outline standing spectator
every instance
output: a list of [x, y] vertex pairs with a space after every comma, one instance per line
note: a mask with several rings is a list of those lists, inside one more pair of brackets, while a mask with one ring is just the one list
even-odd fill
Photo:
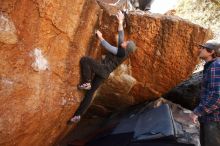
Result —
[[198, 117], [198, 119], [200, 123], [200, 138], [201, 146], [220, 146], [220, 43], [216, 41], [211, 40], [202, 45], [200, 45], [200, 52], [199, 57], [202, 59], [206, 62], [204, 66], [203, 74], [203, 78], [201, 92], [201, 96], [199, 105], [194, 109], [193, 114], [191, 114], [191, 119], [195, 122], [196, 122]]

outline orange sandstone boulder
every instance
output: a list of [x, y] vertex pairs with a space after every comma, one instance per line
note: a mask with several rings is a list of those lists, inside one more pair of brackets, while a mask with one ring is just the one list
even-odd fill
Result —
[[[198, 44], [211, 37], [211, 32], [197, 25], [191, 23], [175, 16], [167, 16], [159, 14], [146, 13], [135, 11], [129, 13], [125, 20], [126, 40], [134, 40], [136, 43], [138, 48], [136, 52], [130, 56], [130, 58], [113, 72], [103, 86], [98, 91], [96, 100], [96, 104], [113, 109], [120, 109], [130, 105], [136, 104], [148, 100], [155, 99], [168, 91], [182, 81], [189, 77], [192, 73], [198, 61]], [[114, 16], [109, 17], [109, 13], [104, 13], [102, 19], [101, 31], [104, 33], [103, 35], [106, 40], [109, 40], [111, 44], [116, 44], [117, 36], [112, 34], [117, 34], [117, 21]]]
[[0, 146], [46, 146], [53, 145], [67, 133], [71, 128], [66, 125], [66, 121], [70, 118], [76, 109], [82, 97], [82, 93], [78, 92], [76, 86], [80, 80], [79, 62], [80, 58], [85, 55], [94, 37], [93, 33], [101, 10], [95, 0], [59, 0], [55, 1], [51, 0], [38, 0], [34, 1], [24, 0], [20, 1], [10, 0], [0, 0], [0, 7], [0, 75]]
[[[33, 1], [25, 0], [0, 0], [0, 64], [1, 68], [0, 73], [0, 146], [48, 146], [53, 145], [65, 136], [72, 129], [66, 125], [66, 123], [78, 106], [83, 97], [83, 93], [78, 91], [76, 87], [80, 79], [79, 59], [85, 55], [90, 55], [95, 58], [99, 58], [101, 53], [101, 49], [97, 40], [94, 34], [94, 29], [99, 28], [103, 32], [103, 36], [112, 44], [116, 44], [117, 24], [115, 17], [103, 12], [95, 0], [69, 0], [65, 1], [61, 0], [54, 1], [50, 0], [37, 0]], [[136, 12], [132, 12], [127, 15], [125, 33], [127, 39], [132, 39], [137, 43], [138, 49], [136, 53], [130, 56], [130, 58], [113, 73], [97, 93], [98, 97], [95, 104], [111, 109], [112, 108], [118, 109], [129, 105], [152, 99], [161, 95], [190, 75], [197, 61], [197, 55], [195, 43], [200, 43], [206, 40], [210, 37], [210, 31], [203, 28], [185, 21], [177, 17], [171, 17], [147, 13]]]

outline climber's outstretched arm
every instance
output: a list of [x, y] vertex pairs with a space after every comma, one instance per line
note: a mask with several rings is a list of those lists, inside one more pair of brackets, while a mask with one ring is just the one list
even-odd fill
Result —
[[102, 46], [108, 51], [114, 54], [115, 56], [117, 54], [118, 50], [118, 48], [111, 45], [102, 37], [102, 33], [98, 30], [97, 29], [96, 34], [97, 36], [101, 42]]

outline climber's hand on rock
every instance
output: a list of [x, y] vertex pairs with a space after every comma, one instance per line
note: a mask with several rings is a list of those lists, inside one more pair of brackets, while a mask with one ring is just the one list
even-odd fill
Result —
[[102, 33], [98, 30], [95, 31], [95, 32], [97, 36], [100, 40], [103, 40]]
[[124, 14], [120, 11], [119, 11], [116, 16], [119, 22], [123, 22], [124, 18]]

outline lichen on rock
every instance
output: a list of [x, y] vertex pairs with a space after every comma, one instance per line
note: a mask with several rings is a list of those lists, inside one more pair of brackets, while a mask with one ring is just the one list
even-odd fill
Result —
[[33, 65], [31, 65], [35, 71], [46, 71], [44, 70], [49, 69], [49, 65], [48, 62], [45, 57], [44, 57], [40, 48], [35, 48], [31, 54], [31, 57], [32, 55], [35, 59], [34, 63], [31, 64]]

